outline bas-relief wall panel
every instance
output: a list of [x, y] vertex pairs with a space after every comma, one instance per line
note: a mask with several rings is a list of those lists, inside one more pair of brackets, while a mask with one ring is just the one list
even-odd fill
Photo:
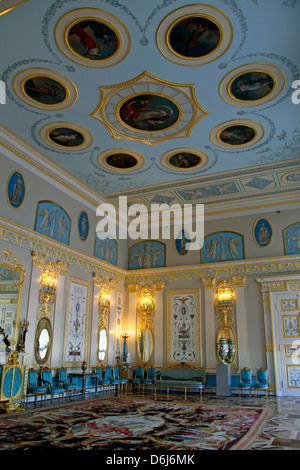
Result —
[[[93, 256], [94, 254], [95, 235], [96, 225], [99, 219], [96, 216], [96, 206], [94, 210], [88, 207], [84, 202], [80, 202], [50, 184], [31, 172], [0, 154], [0, 165], [1, 169], [0, 176], [0, 199], [1, 203], [0, 210], [0, 216], [13, 221], [23, 227], [33, 230], [35, 229], [36, 214], [39, 201], [50, 201], [61, 206], [71, 219], [71, 228], [69, 242], [69, 246], [75, 249]], [[17, 209], [12, 208], [7, 201], [6, 192], [7, 180], [13, 171], [19, 171], [24, 176], [26, 188], [26, 192], [22, 206]], [[85, 241], [80, 240], [78, 229], [78, 218], [83, 210], [87, 213], [89, 220], [89, 234]], [[118, 240], [118, 265], [123, 268], [127, 268], [127, 244], [126, 240]]]
[[[256, 216], [254, 215], [226, 218], [221, 218], [217, 220], [204, 220], [204, 230], [205, 236], [218, 232], [232, 231], [244, 236], [244, 247], [245, 259], [253, 259], [266, 258], [276, 256], [285, 256], [282, 230], [292, 224], [300, 221], [300, 217], [299, 210], [295, 209], [293, 210], [284, 210], [279, 213], [277, 211], [261, 213]], [[166, 245], [166, 267], [201, 264], [200, 252], [191, 250], [184, 255], [179, 255], [176, 250], [174, 240], [162, 240]], [[258, 246], [253, 237], [253, 229], [256, 221], [261, 218], [266, 218], [269, 222], [272, 228], [273, 234], [271, 242], [268, 246], [262, 247]], [[128, 240], [128, 248], [137, 242]], [[171, 229], [171, 236], [173, 234]]]

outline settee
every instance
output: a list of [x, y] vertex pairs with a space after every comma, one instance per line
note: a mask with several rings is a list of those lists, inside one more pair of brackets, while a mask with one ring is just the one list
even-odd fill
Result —
[[198, 389], [201, 397], [205, 386], [205, 378], [206, 372], [204, 368], [196, 368], [181, 366], [179, 367], [175, 366], [173, 367], [161, 368], [160, 372], [156, 380], [154, 381], [153, 385], [155, 388], [155, 393], [157, 388], [167, 388], [167, 394], [169, 394], [169, 389], [172, 388], [176, 391], [176, 389], [184, 389], [185, 397], [186, 395], [187, 389]]

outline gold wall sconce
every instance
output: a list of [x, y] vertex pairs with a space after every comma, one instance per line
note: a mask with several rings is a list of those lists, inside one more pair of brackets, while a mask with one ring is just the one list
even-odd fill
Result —
[[57, 287], [57, 271], [55, 266], [50, 260], [44, 264], [42, 269], [39, 287], [39, 302], [41, 305], [40, 310], [43, 315], [47, 315], [51, 313], [52, 309], [50, 306], [54, 303], [56, 295]]
[[149, 316], [152, 314], [154, 307], [154, 294], [150, 287], [146, 286], [145, 286], [140, 289], [138, 296], [138, 309], [140, 313], [144, 316]]
[[102, 315], [108, 315], [109, 313], [111, 296], [110, 293], [110, 286], [108, 281], [102, 281], [99, 292], [98, 302], [98, 306], [99, 314]]

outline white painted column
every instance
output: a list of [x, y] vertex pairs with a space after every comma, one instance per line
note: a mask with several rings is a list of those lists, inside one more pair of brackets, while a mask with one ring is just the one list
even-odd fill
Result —
[[202, 278], [202, 282], [204, 286], [204, 301], [205, 323], [205, 361], [202, 365], [208, 368], [215, 368], [217, 360], [216, 357], [216, 336], [215, 313], [214, 290], [214, 286], [215, 278]]
[[247, 318], [246, 307], [245, 288], [246, 276], [237, 276], [232, 278], [235, 287], [236, 305], [236, 322], [237, 344], [237, 357], [238, 367], [242, 368], [245, 367], [249, 367], [249, 356], [248, 337]]
[[[129, 331], [129, 337], [127, 340], [127, 353], [130, 352], [133, 364], [136, 364], [137, 360], [137, 340], [136, 336], [137, 330], [137, 316], [136, 312], [137, 304], [137, 292], [138, 284], [135, 283], [127, 285], [128, 289], [128, 322], [127, 326], [123, 324], [123, 329]], [[123, 341], [122, 339], [121, 358], [123, 357]]]
[[115, 342], [116, 338], [115, 331], [115, 324], [116, 302], [116, 292], [115, 290], [111, 290], [110, 294], [111, 298], [110, 303], [110, 312], [108, 318], [108, 330], [109, 334], [108, 345], [108, 365], [114, 365], [115, 363]]
[[98, 328], [99, 330], [98, 324], [99, 320], [98, 305], [98, 301], [100, 289], [99, 285], [96, 281], [94, 276], [93, 291], [91, 306], [91, 322], [90, 341], [89, 362], [88, 366], [91, 367], [98, 366], [98, 360], [97, 356], [98, 350], [98, 346], [97, 342], [98, 338]]
[[65, 324], [66, 313], [65, 308], [65, 301], [66, 297], [65, 293], [66, 285], [66, 271], [69, 265], [58, 260], [57, 265], [57, 286], [54, 316], [52, 325], [53, 329], [53, 340], [51, 358], [51, 367], [63, 367], [63, 356]]
[[165, 282], [156, 282], [155, 285], [155, 321], [153, 334], [153, 338], [154, 344], [153, 343], [154, 350], [151, 363], [155, 366], [162, 366], [164, 363], [164, 290]]

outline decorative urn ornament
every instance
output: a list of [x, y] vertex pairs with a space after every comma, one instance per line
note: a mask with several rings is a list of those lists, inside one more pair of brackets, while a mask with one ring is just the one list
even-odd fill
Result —
[[228, 341], [227, 339], [228, 349], [228, 363], [231, 363], [234, 357], [235, 353], [235, 343], [233, 339], [229, 336]]
[[222, 332], [222, 334], [220, 338], [217, 343], [217, 352], [221, 361], [222, 364], [226, 364], [225, 358], [227, 357], [229, 349], [229, 346], [227, 341], [224, 337]]

